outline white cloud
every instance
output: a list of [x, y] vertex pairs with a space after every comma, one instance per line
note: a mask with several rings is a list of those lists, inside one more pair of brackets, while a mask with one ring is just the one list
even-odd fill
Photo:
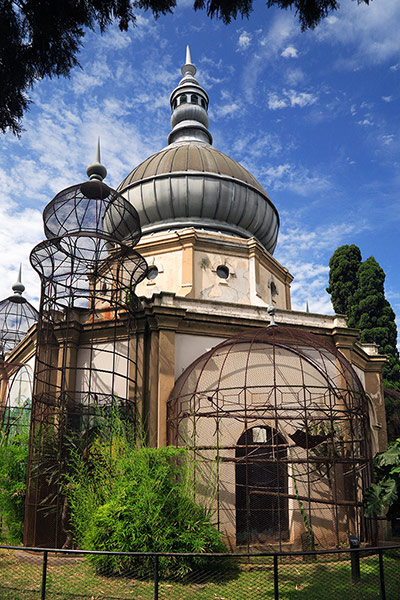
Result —
[[400, 63], [397, 63], [395, 64], [391, 66], [390, 65], [390, 70], [394, 71], [398, 71], [396, 70], [400, 69]]
[[[325, 314], [333, 314], [329, 295], [325, 291], [328, 284], [329, 268], [328, 264], [329, 258], [337, 247], [345, 243], [354, 236], [367, 228], [366, 222], [360, 220], [351, 222], [338, 222], [321, 225], [311, 229], [304, 225], [292, 225], [288, 227], [283, 227], [279, 235], [277, 248], [274, 256], [279, 262], [287, 267], [294, 278], [291, 288], [292, 306], [294, 310], [305, 310], [305, 305], [308, 301], [310, 311]], [[298, 217], [292, 216], [292, 222], [298, 221]], [[280, 170], [285, 172], [285, 168]]]
[[375, 124], [367, 118], [364, 119], [357, 122], [358, 125], [365, 126], [372, 126]]
[[394, 134], [387, 134], [389, 135], [384, 135], [382, 136], [382, 140], [384, 145], [389, 145], [393, 142], [395, 137]]
[[392, 96], [388, 95], [390, 96], [382, 96], [382, 100], [386, 102], [386, 103], [390, 103], [392, 100], [393, 99]]
[[275, 19], [266, 35], [262, 38], [260, 43], [262, 47], [268, 48], [270, 50], [275, 53], [280, 52], [284, 45], [286, 45], [288, 38], [293, 37], [297, 32], [297, 25], [292, 16], [281, 13]]
[[257, 50], [252, 56], [248, 63], [244, 72], [243, 82], [244, 86], [244, 93], [248, 102], [253, 102], [253, 98], [257, 83], [261, 75], [269, 66], [271, 62], [275, 60], [287, 46], [289, 39], [295, 37], [298, 33], [298, 26], [293, 15], [281, 11], [273, 21], [266, 34], [263, 30], [258, 30], [258, 43]]
[[318, 100], [318, 96], [314, 94], [303, 92], [299, 93], [291, 89], [287, 94], [290, 101], [290, 104], [292, 107], [297, 106], [302, 107], [313, 104]]
[[248, 49], [251, 43], [252, 39], [252, 35], [249, 33], [245, 31], [243, 31], [240, 35], [238, 41], [238, 50], [240, 51], [244, 51]]
[[318, 100], [318, 96], [315, 94], [304, 92], [297, 92], [292, 89], [290, 90], [283, 90], [282, 95], [279, 97], [277, 93], [270, 93], [268, 96], [268, 106], [271, 110], [275, 110], [284, 108], [289, 107], [298, 107], [302, 108], [314, 104]]
[[275, 110], [283, 108], [286, 108], [288, 105], [288, 100], [285, 98], [279, 98], [277, 94], [275, 93], [270, 93], [268, 97], [268, 106], [271, 110]]
[[238, 102], [232, 101], [225, 104], [222, 104], [218, 106], [212, 111], [211, 115], [214, 115], [219, 118], [224, 118], [233, 116], [242, 110], [242, 105]]
[[294, 280], [291, 285], [291, 291], [292, 309], [295, 310], [305, 311], [307, 302], [310, 312], [321, 314], [332, 314], [333, 312], [329, 295], [325, 290], [328, 284], [329, 268], [325, 265], [315, 262], [304, 262], [297, 260], [290, 263], [289, 271], [294, 275]]
[[287, 58], [296, 58], [298, 57], [298, 53], [297, 49], [292, 46], [287, 46], [289, 47], [285, 48], [281, 54], [282, 57]]
[[290, 86], [295, 86], [304, 81], [305, 77], [304, 72], [299, 68], [291, 68], [286, 71], [285, 77], [287, 81]]
[[305, 197], [312, 193], [320, 191], [327, 190], [331, 185], [328, 177], [323, 175], [311, 174], [307, 169], [286, 163], [275, 166], [271, 166], [262, 172], [264, 177], [267, 189], [278, 190], [288, 190], [301, 196]]
[[94, 63], [86, 66], [84, 71], [79, 70], [75, 70], [72, 79], [72, 86], [73, 92], [77, 95], [91, 93], [93, 88], [100, 87], [108, 80], [114, 79], [113, 73], [107, 65], [104, 62], [96, 61]]
[[3, 258], [0, 262], [0, 299], [7, 297], [11, 294], [11, 287], [15, 282], [20, 262], [23, 267], [22, 279], [26, 289], [24, 295], [27, 299], [35, 301], [36, 307], [40, 291], [39, 276], [33, 271], [29, 263], [29, 256], [33, 246], [43, 239], [43, 224], [41, 211], [37, 209], [23, 208], [18, 207], [10, 198], [2, 197], [0, 204], [0, 254]]
[[370, 2], [369, 6], [362, 2], [358, 3], [351, 0], [344, 0], [335, 16], [325, 19], [316, 29], [314, 34], [318, 40], [328, 42], [334, 45], [341, 44], [352, 48], [351, 54], [337, 60], [337, 65], [345, 69], [353, 69], [362, 66], [368, 67], [372, 64], [378, 64], [398, 56], [400, 49], [400, 36], [398, 35], [400, 15], [400, 2], [396, 0], [382, 0], [378, 2]]

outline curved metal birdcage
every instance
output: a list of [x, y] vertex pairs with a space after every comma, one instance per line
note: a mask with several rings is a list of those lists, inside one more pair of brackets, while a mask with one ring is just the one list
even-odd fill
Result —
[[[87, 169], [92, 179], [62, 191], [45, 207], [43, 217], [46, 238], [32, 250], [30, 261], [41, 280], [41, 300], [37, 339], [32, 407], [25, 544], [61, 546], [69, 536], [62, 516], [65, 512], [62, 490], [57, 483], [62, 475], [68, 450], [68, 440], [78, 436], [82, 445], [112, 411], [117, 411], [120, 418], [136, 422], [137, 347], [134, 334], [136, 302], [135, 285], [146, 276], [147, 262], [133, 249], [141, 235], [139, 219], [135, 210], [125, 198], [101, 181], [106, 171], [99, 161]], [[53, 482], [49, 489], [44, 472], [53, 471]]]
[[368, 539], [368, 527], [362, 513], [362, 492], [371, 480], [370, 432], [368, 418], [368, 400], [356, 372], [344, 356], [321, 337], [294, 327], [276, 326], [244, 332], [221, 343], [190, 365], [177, 381], [168, 404], [169, 443], [188, 446], [195, 456], [198, 481], [214, 481], [216, 493], [214, 507], [218, 525], [233, 545], [272, 545], [279, 548], [313, 546], [328, 548], [347, 540], [347, 533], [356, 533], [362, 539]]

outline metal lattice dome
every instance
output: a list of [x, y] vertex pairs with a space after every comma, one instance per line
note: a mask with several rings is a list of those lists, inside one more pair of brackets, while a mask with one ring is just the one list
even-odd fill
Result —
[[22, 295], [25, 288], [21, 282], [21, 270], [20, 268], [18, 279], [12, 288], [14, 294], [0, 302], [0, 353], [4, 355], [4, 353], [9, 352], [24, 338], [29, 330], [38, 320], [38, 312]]
[[196, 456], [199, 481], [215, 481], [217, 492], [215, 507], [221, 528], [233, 544], [290, 544], [300, 548], [304, 527], [299, 501], [303, 502], [316, 543], [326, 548], [342, 543], [350, 532], [367, 537], [362, 510], [362, 493], [371, 480], [370, 431], [368, 417], [368, 401], [360, 381], [351, 365], [340, 352], [317, 336], [292, 327], [278, 325], [244, 332], [221, 343], [192, 363], [176, 382], [168, 404], [169, 443], [188, 447]]

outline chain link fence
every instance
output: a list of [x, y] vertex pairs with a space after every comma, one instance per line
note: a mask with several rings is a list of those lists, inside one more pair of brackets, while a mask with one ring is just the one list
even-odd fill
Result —
[[93, 552], [0, 546], [0, 600], [194, 600], [243, 600], [247, 598], [254, 600], [318, 600], [325, 598], [332, 600], [400, 600], [400, 546], [307, 552], [240, 554], [183, 554]]

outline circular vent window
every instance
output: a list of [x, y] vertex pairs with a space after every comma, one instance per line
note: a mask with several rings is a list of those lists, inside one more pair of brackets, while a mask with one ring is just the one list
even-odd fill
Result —
[[228, 267], [224, 265], [221, 265], [217, 267], [216, 272], [219, 277], [226, 280], [229, 276], [229, 269]]

